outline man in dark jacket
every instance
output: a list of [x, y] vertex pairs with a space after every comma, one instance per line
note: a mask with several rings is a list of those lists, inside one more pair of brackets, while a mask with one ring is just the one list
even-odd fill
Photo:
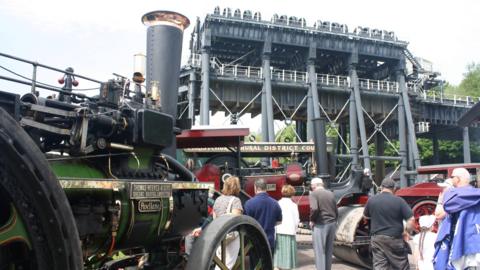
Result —
[[262, 227], [266, 234], [269, 242], [272, 253], [272, 255], [275, 248], [275, 226], [282, 221], [282, 214], [281, 209], [277, 201], [269, 196], [266, 191], [267, 188], [266, 183], [263, 179], [259, 179], [255, 181], [254, 188], [256, 195], [245, 203], [245, 214], [257, 220]]
[[414, 223], [413, 214], [409, 205], [401, 198], [394, 195], [395, 184], [394, 180], [387, 178], [381, 184], [381, 192], [370, 198], [365, 206], [364, 213], [364, 217], [370, 220], [371, 247], [373, 258], [373, 268], [377, 270], [399, 269], [404, 270], [409, 269], [408, 254], [409, 250], [403, 238], [404, 226], [402, 221], [407, 221], [407, 228], [412, 228]]
[[333, 245], [335, 234], [336, 223], [338, 216], [338, 212], [334, 194], [330, 191], [325, 189], [323, 181], [321, 178], [316, 177], [311, 180], [312, 191], [309, 196], [310, 208], [310, 224], [313, 228], [312, 238], [315, 255], [316, 270], [330, 270], [331, 268], [333, 251]]

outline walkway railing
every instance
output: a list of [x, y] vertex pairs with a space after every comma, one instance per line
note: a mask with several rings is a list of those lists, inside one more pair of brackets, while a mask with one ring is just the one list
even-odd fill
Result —
[[[480, 100], [478, 97], [474, 97], [446, 94], [439, 95], [436, 91], [419, 91], [415, 86], [405, 84], [409, 92], [418, 93], [420, 98], [427, 102], [438, 103], [444, 103], [452, 105], [465, 106], [471, 106]], [[221, 64], [213, 59], [210, 65], [217, 76], [233, 77], [238, 78], [263, 79], [263, 71], [262, 67], [257, 67], [249, 66]], [[377, 80], [359, 78], [359, 86], [361, 90], [381, 92], [394, 94], [399, 92], [399, 85], [397, 81]], [[308, 73], [301, 71], [277, 69], [272, 68], [270, 73], [272, 81], [291, 83], [308, 83]], [[345, 89], [351, 86], [350, 78], [346, 76], [326, 74], [316, 74], [317, 78], [317, 84], [325, 86], [335, 87]], [[190, 61], [193, 66], [200, 67], [201, 59], [198, 54], [194, 54]]]
[[465, 96], [447, 93], [439, 93], [435, 91], [428, 90], [421, 93], [421, 96], [424, 100], [437, 103], [443, 103], [441, 104], [447, 103], [452, 105], [467, 106], [473, 106], [475, 103], [480, 102], [480, 97]]

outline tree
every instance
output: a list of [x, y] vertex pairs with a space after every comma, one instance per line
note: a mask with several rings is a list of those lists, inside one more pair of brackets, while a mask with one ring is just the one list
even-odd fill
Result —
[[295, 133], [295, 128], [296, 128], [294, 124], [290, 125], [288, 125], [283, 128], [284, 129], [279, 130], [275, 136], [275, 140], [278, 142], [295, 142], [297, 141]]
[[467, 71], [464, 75], [464, 79], [462, 81], [459, 86], [459, 91], [463, 94], [469, 96], [476, 96], [476, 97], [480, 96], [480, 64], [477, 64], [473, 62], [468, 65], [467, 66]]

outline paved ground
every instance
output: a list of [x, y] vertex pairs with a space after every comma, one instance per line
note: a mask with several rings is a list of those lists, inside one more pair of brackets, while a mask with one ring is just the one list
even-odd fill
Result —
[[[303, 234], [297, 234], [298, 252], [298, 265], [297, 270], [308, 270], [315, 269], [313, 248], [311, 242], [312, 238], [311, 235]], [[349, 270], [364, 269], [364, 268], [353, 265], [337, 259], [334, 256], [333, 261], [332, 270]], [[410, 269], [415, 269], [412, 264]], [[409, 261], [412, 262], [412, 258], [410, 256]]]
[[[297, 270], [306, 270], [315, 269], [313, 248], [311, 242], [311, 235], [307, 235], [300, 234], [297, 235], [298, 251], [298, 265]], [[332, 270], [344, 270], [365, 269], [354, 265], [341, 261], [333, 257], [333, 263]]]

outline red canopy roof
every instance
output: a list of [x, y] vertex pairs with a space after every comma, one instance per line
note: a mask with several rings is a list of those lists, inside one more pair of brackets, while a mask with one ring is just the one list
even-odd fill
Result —
[[207, 147], [236, 147], [239, 143], [242, 145], [245, 136], [249, 135], [249, 128], [241, 127], [217, 128], [213, 128], [205, 127], [203, 128], [197, 128], [189, 130], [183, 130], [181, 134], [177, 136], [177, 148]]

